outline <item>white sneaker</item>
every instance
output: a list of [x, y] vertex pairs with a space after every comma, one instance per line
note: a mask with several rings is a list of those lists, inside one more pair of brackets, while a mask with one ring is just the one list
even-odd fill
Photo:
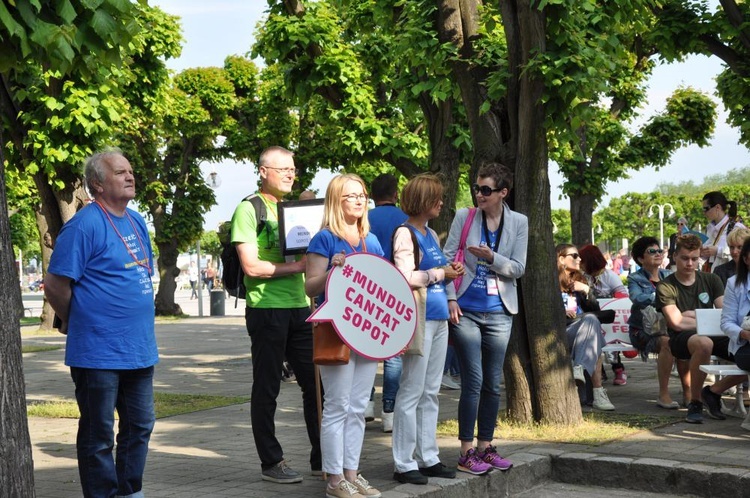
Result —
[[392, 412], [389, 413], [383, 412], [381, 413], [382, 425], [382, 431], [385, 433], [392, 433], [393, 429], [393, 421], [394, 413]]
[[606, 411], [611, 411], [615, 409], [614, 405], [610, 401], [604, 388], [600, 387], [601, 388], [593, 388], [593, 397], [594, 395], [593, 407], [596, 409]]
[[582, 365], [573, 365], [573, 377], [577, 384], [578, 383], [585, 384], [585, 379], [584, 370]]
[[450, 390], [460, 390], [461, 386], [448, 374], [444, 374], [442, 378], [441, 384], [442, 388]]
[[372, 400], [370, 401], [369, 401], [366, 407], [364, 415], [365, 419], [366, 422], [370, 422], [374, 420], [375, 419], [374, 412], [374, 401]]
[[741, 426], [744, 430], [750, 431], [750, 412], [748, 412], [748, 414], [742, 423]]

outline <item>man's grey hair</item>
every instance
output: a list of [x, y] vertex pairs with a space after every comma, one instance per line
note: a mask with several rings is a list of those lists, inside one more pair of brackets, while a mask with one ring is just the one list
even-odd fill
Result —
[[275, 155], [280, 154], [285, 154], [293, 157], [294, 153], [281, 146], [271, 146], [264, 150], [261, 154], [258, 163], [258, 167], [269, 166], [273, 164], [273, 159]]
[[107, 147], [86, 159], [84, 169], [85, 184], [91, 196], [96, 197], [95, 183], [103, 184], [106, 174], [104, 168], [109, 158], [113, 156], [123, 156], [121, 149], [114, 147]]

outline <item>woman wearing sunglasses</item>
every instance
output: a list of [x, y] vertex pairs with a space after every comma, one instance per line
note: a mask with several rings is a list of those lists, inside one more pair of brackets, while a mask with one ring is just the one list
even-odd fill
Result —
[[[459, 248], [462, 233], [466, 232], [464, 269], [465, 274], [459, 286], [449, 284], [446, 290], [449, 308], [450, 333], [461, 370], [461, 389], [458, 416], [461, 447], [457, 470], [477, 475], [485, 473], [493, 469], [508, 470], [513, 464], [499, 455], [491, 444], [500, 405], [500, 387], [503, 365], [514, 314], [518, 312], [516, 279], [524, 275], [528, 237], [528, 221], [526, 216], [512, 211], [504, 201], [512, 187], [512, 172], [500, 163], [487, 163], [479, 168], [477, 182], [473, 185], [478, 209], [470, 213], [470, 209], [460, 209], [453, 221], [444, 251], [448, 261], [453, 260]], [[477, 447], [474, 447], [475, 426], [477, 426]], [[473, 217], [464, 231], [471, 213]]]
[[568, 348], [570, 352], [573, 365], [573, 376], [577, 383], [585, 383], [584, 369], [590, 375], [593, 388], [593, 408], [601, 410], [614, 410], [614, 406], [610, 401], [602, 384], [602, 351], [605, 341], [601, 324], [595, 313], [601, 310], [591, 287], [580, 269], [580, 256], [575, 246], [570, 244], [560, 244], [556, 248], [559, 284], [567, 319], [566, 335]]
[[750, 229], [746, 228], [741, 228], [732, 231], [726, 238], [727, 244], [731, 260], [714, 268], [713, 273], [720, 277], [724, 285], [726, 286], [728, 279], [735, 275], [737, 270], [737, 266], [739, 263], [739, 259], [742, 246], [745, 240], [750, 237]]
[[713, 272], [716, 267], [731, 260], [730, 254], [727, 242], [727, 235], [737, 228], [746, 228], [743, 224], [737, 221], [737, 202], [727, 200], [724, 194], [718, 191], [713, 191], [704, 195], [702, 202], [702, 209], [709, 222], [706, 228], [706, 233], [708, 237], [701, 250], [701, 257], [705, 262], [702, 270]]
[[[628, 276], [628, 287], [633, 304], [628, 322], [631, 344], [641, 353], [641, 357], [646, 361], [650, 353], [658, 354], [657, 363], [657, 375], [659, 387], [659, 392], [656, 404], [659, 408], [670, 409], [675, 409], [679, 408], [678, 402], [672, 400], [668, 387], [669, 378], [674, 361], [669, 345], [669, 339], [668, 335], [652, 336], [643, 332], [643, 321], [642, 310], [650, 305], [654, 305], [656, 294], [656, 284], [673, 272], [661, 268], [664, 256], [663, 251], [659, 246], [659, 241], [653, 237], [648, 236], [637, 239], [632, 247], [631, 255], [642, 268]], [[686, 406], [690, 399], [690, 382], [687, 362], [679, 361], [677, 365], [683, 387], [683, 396]]]

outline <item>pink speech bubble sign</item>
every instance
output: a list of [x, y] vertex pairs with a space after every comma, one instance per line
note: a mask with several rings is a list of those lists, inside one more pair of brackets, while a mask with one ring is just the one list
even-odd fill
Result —
[[326, 300], [306, 321], [330, 321], [341, 338], [352, 350], [364, 357], [375, 360], [383, 360], [396, 356], [408, 345], [416, 329], [417, 313], [415, 300], [410, 287], [402, 273], [393, 265], [381, 257], [365, 253], [355, 253], [346, 256], [345, 265], [333, 267], [326, 281]]

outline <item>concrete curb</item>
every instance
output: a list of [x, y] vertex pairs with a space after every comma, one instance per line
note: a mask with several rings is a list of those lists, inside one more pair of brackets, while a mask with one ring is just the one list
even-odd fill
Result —
[[551, 480], [572, 484], [597, 486], [609, 488], [620, 488], [651, 492], [707, 497], [724, 496], [750, 497], [750, 473], [747, 469], [727, 467], [718, 468], [709, 465], [684, 463], [678, 461], [647, 458], [610, 457], [590, 453], [569, 453], [551, 456]]

